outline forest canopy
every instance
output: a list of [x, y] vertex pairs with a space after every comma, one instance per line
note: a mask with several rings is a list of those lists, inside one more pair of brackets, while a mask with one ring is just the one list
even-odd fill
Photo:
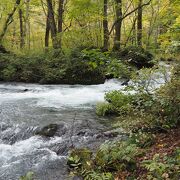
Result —
[[94, 47], [101, 48], [106, 50], [111, 49], [117, 50], [127, 46], [142, 46], [149, 50], [160, 50], [164, 52], [175, 51], [179, 51], [180, 41], [180, 1], [178, 0], [124, 0], [12, 0], [3, 0], [0, 4], [0, 44], [14, 52], [30, 52], [42, 51], [46, 48], [71, 49], [77, 47]]

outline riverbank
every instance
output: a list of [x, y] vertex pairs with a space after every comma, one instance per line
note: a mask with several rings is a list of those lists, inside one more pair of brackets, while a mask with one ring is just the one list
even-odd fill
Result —
[[37, 54], [16, 55], [11, 53], [0, 53], [0, 81], [9, 82], [39, 83], [42, 84], [72, 84], [70, 85], [79, 84], [89, 85], [96, 84], [103, 84], [106, 79], [119, 78], [129, 80], [132, 72], [144, 67], [153, 67], [153, 55], [147, 51], [140, 48], [130, 47], [126, 48], [119, 52], [113, 52], [109, 51], [105, 52], [100, 49], [92, 48], [79, 48], [73, 49], [69, 52], [61, 51], [50, 51], [45, 53]]
[[[108, 141], [100, 146], [100, 148], [93, 154], [87, 149], [74, 149], [70, 154], [68, 163], [72, 174], [89, 179], [135, 179], [171, 179], [175, 180], [179, 178], [179, 174], [180, 166], [179, 162], [180, 144], [179, 138], [180, 138], [179, 130], [180, 120], [179, 116], [180, 108], [180, 93], [179, 65], [176, 65], [172, 73], [170, 81], [166, 83], [153, 93], [147, 89], [147, 86], [138, 86], [139, 91], [134, 94], [128, 94], [127, 91], [124, 95], [121, 91], [114, 91], [106, 94], [105, 99], [106, 99], [106, 103], [99, 106], [97, 110], [98, 114], [105, 116], [113, 114], [117, 116], [117, 120], [114, 125], [115, 128], [120, 127], [130, 134], [126, 140], [120, 140]], [[148, 74], [147, 78], [152, 78]], [[88, 153], [88, 157], [84, 155]]]

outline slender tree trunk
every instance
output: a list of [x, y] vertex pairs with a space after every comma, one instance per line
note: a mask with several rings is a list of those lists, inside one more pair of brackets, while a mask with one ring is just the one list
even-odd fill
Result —
[[46, 22], [46, 26], [45, 39], [45, 48], [48, 48], [49, 46], [49, 42], [50, 28], [50, 20], [49, 22], [50, 18], [50, 15], [49, 10], [48, 10]]
[[17, 9], [17, 8], [19, 5], [21, 1], [22, 0], [16, 0], [14, 7], [11, 13], [9, 13], [7, 18], [4, 24], [3, 25], [2, 32], [0, 34], [0, 44], [2, 44], [2, 41], [7, 31], [8, 26], [11, 24], [12, 20], [12, 18], [14, 14]]
[[16, 25], [13, 21], [13, 30], [12, 39], [11, 48], [13, 48], [16, 44]]
[[104, 30], [103, 34], [104, 32], [103, 36], [104, 34], [104, 39], [103, 48], [104, 50], [108, 50], [109, 35], [108, 24], [108, 11], [107, 13], [108, 9], [108, 0], [104, 0], [104, 7], [103, 22], [103, 32]]
[[115, 32], [114, 42], [114, 46], [113, 48], [114, 50], [118, 50], [120, 49], [121, 35], [122, 19], [122, 0], [115, 0], [116, 16]]
[[30, 25], [29, 12], [30, 6], [29, 8], [30, 4], [30, 0], [25, 0], [26, 9], [25, 20], [25, 33], [24, 33], [26, 36], [26, 40], [28, 47], [29, 50], [30, 48]]
[[142, 44], [142, 0], [139, 0], [139, 5], [137, 6], [139, 6], [138, 10], [137, 25], [137, 42], [138, 46], [140, 46], [141, 48]]
[[19, 9], [19, 18], [20, 32], [20, 48], [22, 49], [23, 48], [25, 43], [24, 39], [24, 35], [23, 22], [23, 14], [22, 9]]
[[[136, 23], [137, 18], [136, 17], [133, 21], [132, 27], [130, 31], [127, 39], [125, 43], [125, 47], [126, 47], [130, 39], [132, 39], [132, 44], [133, 46], [134, 37], [132, 37], [132, 34], [135, 29]], [[136, 35], [135, 37], [135, 42], [136, 40]]]
[[63, 9], [64, 4], [64, 0], [59, 0], [58, 16], [58, 33], [60, 34], [59, 41], [59, 48], [61, 48], [62, 38], [63, 24], [63, 17], [64, 7]]
[[55, 20], [53, 7], [52, 2], [52, 0], [47, 0], [47, 4], [49, 13], [49, 22], [51, 31], [51, 35], [53, 47], [54, 49], [58, 49], [59, 47], [59, 45], [57, 39], [57, 31], [56, 24]]

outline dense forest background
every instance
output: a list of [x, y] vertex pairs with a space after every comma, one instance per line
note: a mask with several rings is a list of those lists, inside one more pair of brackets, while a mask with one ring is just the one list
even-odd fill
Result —
[[17, 0], [13, 2], [8, 0], [3, 0], [0, 4], [0, 43], [8, 49], [17, 53], [37, 52], [44, 51], [45, 48], [61, 48], [65, 50], [71, 49], [78, 46], [104, 48], [104, 50], [111, 49], [117, 50], [130, 45], [137, 46], [142, 46], [146, 49], [156, 51], [162, 51], [167, 53], [167, 51], [175, 51], [179, 47], [180, 11], [179, 0], [133, 0], [129, 1], [125, 0], [47, 0]]

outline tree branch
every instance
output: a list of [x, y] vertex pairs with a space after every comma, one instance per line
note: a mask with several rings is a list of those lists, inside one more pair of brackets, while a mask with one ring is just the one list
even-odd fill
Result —
[[115, 26], [118, 22], [123, 20], [130, 15], [136, 11], [140, 8], [141, 8], [150, 4], [152, 0], [150, 0], [146, 3], [142, 4], [142, 5], [135, 8], [135, 9], [121, 17], [116, 20], [113, 24], [109, 33], [109, 36], [111, 34]]

